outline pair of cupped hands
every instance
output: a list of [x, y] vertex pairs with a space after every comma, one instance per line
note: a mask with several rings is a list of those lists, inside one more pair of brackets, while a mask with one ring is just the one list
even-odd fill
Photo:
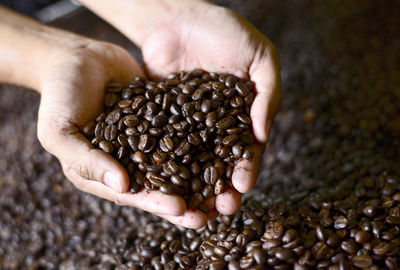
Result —
[[[215, 218], [218, 213], [231, 215], [240, 208], [242, 194], [250, 190], [256, 182], [265, 145], [268, 140], [272, 121], [280, 106], [281, 98], [279, 61], [277, 51], [272, 43], [252, 25], [233, 11], [207, 3], [156, 25], [147, 33], [139, 45], [142, 51], [144, 69], [122, 48], [112, 44], [75, 36], [73, 41], [69, 42], [46, 60], [47, 66], [41, 78], [41, 99], [38, 126], [38, 137], [44, 148], [58, 158], [66, 176], [78, 189], [125, 206], [137, 207], [166, 219], [173, 223], [190, 228], [199, 228], [205, 225], [208, 219]], [[125, 169], [112, 157], [93, 147], [81, 133], [82, 127], [89, 121], [95, 118], [103, 109], [104, 88], [107, 82], [113, 78], [126, 83], [130, 82], [134, 76], [144, 76], [153, 80], [160, 79], [173, 72], [190, 71], [197, 68], [220, 73], [231, 73], [254, 82], [256, 94], [251, 110], [253, 132], [257, 142], [253, 147], [255, 153], [252, 160], [242, 160], [235, 167], [232, 178], [233, 188], [207, 200], [206, 204], [210, 210], [207, 214], [196, 209], [188, 209], [184, 199], [175, 195], [166, 195], [158, 191], [143, 190], [136, 194], [129, 193], [129, 177]], [[134, 27], [129, 31], [135, 31]]]

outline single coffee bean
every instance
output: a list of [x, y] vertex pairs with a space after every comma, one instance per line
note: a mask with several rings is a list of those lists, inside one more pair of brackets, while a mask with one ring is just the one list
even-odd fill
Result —
[[109, 154], [112, 154], [114, 150], [114, 149], [113, 145], [110, 142], [103, 140], [99, 142], [99, 148], [103, 150], [105, 152]]
[[354, 266], [361, 268], [367, 268], [371, 266], [373, 262], [372, 258], [368, 255], [358, 255], [354, 257], [353, 257], [352, 261], [353, 261]]
[[114, 140], [117, 134], [117, 127], [114, 125], [109, 125], [105, 127], [104, 132], [104, 137], [107, 141], [111, 141]]
[[119, 110], [115, 110], [111, 112], [106, 116], [105, 121], [108, 125], [110, 125], [114, 124], [118, 122], [121, 116], [121, 114]]
[[247, 96], [250, 92], [251, 90], [250, 89], [245, 83], [241, 82], [237, 82], [235, 86], [236, 91], [238, 92], [240, 96]]
[[203, 175], [204, 180], [207, 184], [214, 185], [216, 182], [218, 178], [218, 173], [216, 168], [212, 166], [210, 166], [206, 168]]

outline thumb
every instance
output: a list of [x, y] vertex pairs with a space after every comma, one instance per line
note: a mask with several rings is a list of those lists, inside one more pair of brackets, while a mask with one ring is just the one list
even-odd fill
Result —
[[120, 163], [102, 151], [94, 148], [80, 132], [78, 127], [73, 123], [66, 121], [61, 121], [61, 123], [53, 123], [49, 125], [46, 120], [41, 120], [38, 125], [38, 139], [46, 150], [56, 156], [67, 168], [71, 169], [84, 179], [97, 181], [102, 183], [109, 187], [115, 191], [121, 193], [128, 191], [129, 187], [129, 178], [126, 172]]

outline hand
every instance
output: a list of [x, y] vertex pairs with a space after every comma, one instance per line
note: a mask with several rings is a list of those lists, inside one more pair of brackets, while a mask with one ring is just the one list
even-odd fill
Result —
[[[215, 197], [215, 209], [222, 214], [232, 214], [239, 209], [241, 202], [241, 193], [247, 192], [255, 185], [258, 175], [263, 152], [268, 139], [273, 119], [278, 111], [281, 103], [280, 72], [278, 54], [273, 44], [261, 33], [240, 16], [230, 10], [202, 2], [196, 2], [195, 6], [177, 14], [171, 13], [171, 17], [165, 19], [157, 25], [153, 26], [146, 37], [140, 41], [142, 49], [144, 66], [148, 76], [155, 78], [163, 77], [170, 73], [185, 70], [189, 71], [196, 68], [223, 73], [232, 73], [242, 78], [249, 79], [255, 83], [256, 96], [251, 109], [251, 116], [254, 134], [258, 143], [253, 146], [255, 154], [252, 160], [242, 160], [235, 167], [232, 178], [233, 188]], [[208, 216], [215, 216], [215, 210]]]
[[[38, 131], [38, 138], [47, 151], [57, 156], [68, 179], [78, 188], [84, 191], [114, 202], [118, 204], [136, 207], [163, 217], [181, 225], [189, 227], [199, 227], [206, 221], [200, 220], [201, 224], [186, 224], [185, 221], [189, 219], [193, 213], [189, 211], [185, 212], [186, 205], [182, 197], [165, 195], [159, 191], [143, 191], [136, 194], [129, 193], [129, 178], [123, 167], [114, 159], [100, 150], [93, 147], [80, 132], [83, 126], [90, 120], [94, 119], [102, 110], [105, 85], [112, 77], [122, 82], [128, 82], [136, 75], [143, 75], [138, 63], [123, 49], [114, 45], [85, 39], [64, 46], [62, 50], [50, 55], [46, 61], [44, 72], [40, 79], [40, 91], [42, 95], [39, 112]], [[185, 220], [176, 220], [175, 215], [185, 216]]]

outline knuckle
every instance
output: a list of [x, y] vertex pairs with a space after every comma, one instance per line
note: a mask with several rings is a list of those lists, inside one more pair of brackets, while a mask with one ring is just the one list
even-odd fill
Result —
[[81, 177], [87, 180], [97, 180], [95, 177], [93, 170], [89, 168], [88, 164], [82, 160], [77, 160], [73, 162], [70, 167]]
[[117, 205], [119, 206], [123, 206], [124, 205], [123, 202], [122, 198], [120, 194], [116, 194], [113, 198], [113, 202]]

